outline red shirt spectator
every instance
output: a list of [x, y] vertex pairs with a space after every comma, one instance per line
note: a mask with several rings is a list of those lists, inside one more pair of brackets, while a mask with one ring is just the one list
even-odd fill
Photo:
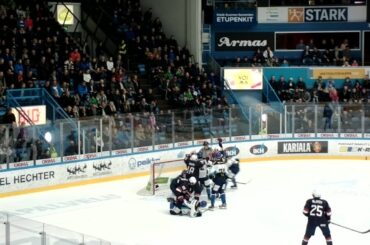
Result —
[[31, 28], [32, 30], [33, 26], [33, 21], [28, 15], [24, 22], [25, 28], [26, 29], [30, 29]]
[[337, 90], [334, 88], [330, 88], [329, 91], [329, 97], [330, 97], [332, 102], [338, 102], [339, 100], [339, 98]]
[[74, 51], [70, 53], [70, 57], [73, 63], [79, 62], [81, 60], [81, 56], [78, 50], [79, 49], [74, 49]]

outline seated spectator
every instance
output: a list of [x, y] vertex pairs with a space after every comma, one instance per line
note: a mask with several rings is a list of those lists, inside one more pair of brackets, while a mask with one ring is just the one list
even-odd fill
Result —
[[362, 101], [361, 96], [361, 89], [360, 92], [357, 88], [353, 87], [355, 88], [352, 88], [350, 98], [351, 96], [351, 101], [354, 103], [360, 103]]
[[351, 82], [350, 77], [346, 77], [343, 84], [343, 87], [345, 87], [345, 86], [349, 88], [350, 90], [352, 87], [352, 80]]
[[297, 82], [296, 85], [296, 92], [295, 92], [297, 100], [296, 98], [296, 101], [302, 102], [300, 101], [306, 101], [309, 99], [307, 98], [306, 97], [306, 85], [302, 77], [299, 77]]
[[306, 46], [304, 43], [304, 40], [302, 39], [300, 39], [298, 44], [296, 45], [296, 49], [300, 50], [304, 50]]
[[370, 95], [366, 88], [363, 87], [361, 91], [361, 99], [363, 103], [368, 103], [369, 99], [369, 95]]
[[322, 63], [322, 55], [320, 51], [320, 50], [315, 47], [314, 47], [312, 51], [311, 52], [312, 61], [314, 65], [321, 65]]
[[85, 98], [87, 96], [88, 92], [89, 92], [85, 81], [82, 81], [77, 87], [77, 91], [81, 98]]
[[289, 67], [289, 61], [287, 59], [283, 59], [283, 61], [280, 66], [283, 67]]
[[349, 62], [350, 61], [346, 60], [347, 59], [343, 57], [342, 62], [342, 67], [351, 67], [351, 63], [350, 65]]
[[287, 81], [285, 89], [286, 93], [286, 98], [285, 96], [286, 101], [290, 101], [292, 102], [293, 100], [296, 88], [296, 86], [292, 77], [290, 77], [288, 83]]
[[109, 101], [108, 105], [105, 109], [105, 114], [108, 116], [113, 116], [117, 114], [117, 110], [115, 105], [113, 101]]
[[341, 96], [340, 95], [341, 101], [342, 101], [346, 103], [350, 101], [351, 97], [351, 92], [350, 88], [346, 85], [344, 85]]
[[313, 63], [313, 56], [311, 51], [309, 47], [310, 46], [306, 46], [304, 50], [303, 49], [302, 57], [302, 61], [303, 65], [312, 65]]
[[260, 49], [261, 48], [257, 48], [257, 49], [254, 55], [253, 56], [252, 66], [261, 66], [265, 62], [264, 58], [263, 53]]

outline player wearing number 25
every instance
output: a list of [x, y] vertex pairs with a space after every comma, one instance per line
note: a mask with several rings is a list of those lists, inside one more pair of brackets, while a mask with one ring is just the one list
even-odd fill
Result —
[[314, 235], [317, 227], [320, 228], [326, 240], [327, 245], [333, 245], [332, 241], [329, 226], [331, 214], [331, 209], [327, 201], [323, 199], [321, 199], [321, 195], [315, 190], [312, 194], [313, 198], [307, 200], [303, 210], [303, 214], [308, 217], [308, 221], [305, 234], [301, 245], [307, 245], [310, 237]]

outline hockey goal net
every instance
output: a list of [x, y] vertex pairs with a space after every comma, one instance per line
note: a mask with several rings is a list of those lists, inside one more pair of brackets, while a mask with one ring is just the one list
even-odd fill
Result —
[[177, 177], [181, 172], [186, 169], [186, 166], [183, 159], [179, 159], [181, 160], [176, 160], [163, 162], [153, 163], [150, 168], [149, 178], [148, 182], [145, 187], [138, 192], [139, 195], [169, 195], [171, 192], [169, 187], [172, 179]]

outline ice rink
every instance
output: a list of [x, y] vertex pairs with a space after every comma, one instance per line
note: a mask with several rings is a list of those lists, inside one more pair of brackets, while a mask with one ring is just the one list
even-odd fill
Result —
[[[147, 184], [148, 177], [135, 178], [31, 194], [0, 199], [1, 210], [21, 216], [109, 240], [115, 244], [146, 245], [233, 244], [268, 245], [276, 244], [283, 245], [300, 245], [304, 233], [307, 219], [302, 213], [305, 202], [310, 197], [313, 189], [317, 189], [332, 207], [332, 221], [362, 231], [370, 229], [370, 161], [340, 160], [290, 160], [280, 161], [245, 163], [241, 164], [241, 172], [237, 177], [240, 182], [250, 182], [244, 185], [240, 184], [238, 189], [227, 192], [228, 209], [224, 210], [207, 211], [199, 218], [182, 217], [169, 215], [168, 210], [169, 205], [164, 197], [138, 196], [136, 192]], [[360, 234], [332, 225], [330, 225], [334, 245], [370, 245], [370, 234]], [[319, 229], [311, 239], [309, 245], [322, 245], [326, 242]]]

